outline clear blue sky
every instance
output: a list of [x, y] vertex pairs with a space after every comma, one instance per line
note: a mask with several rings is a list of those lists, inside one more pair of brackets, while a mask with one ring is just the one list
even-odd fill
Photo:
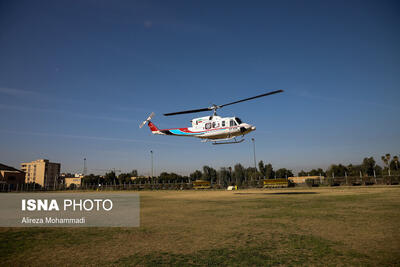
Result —
[[[253, 165], [251, 137], [256, 139], [257, 161], [271, 162], [275, 168], [286, 167], [296, 171], [318, 167], [326, 168], [331, 163], [359, 164], [365, 156], [380, 157], [383, 153], [400, 154], [400, 5], [397, 1], [278, 1], [0, 1], [0, 162], [17, 167], [22, 162], [43, 158], [62, 163], [62, 171], [81, 172], [85, 156], [89, 170], [114, 168], [126, 171], [137, 169], [144, 175], [150, 172], [150, 150], [154, 151], [156, 172], [173, 171], [185, 174], [206, 164], [218, 168], [239, 162], [246, 166]], [[219, 111], [220, 115], [237, 116], [258, 128], [248, 136], [246, 142], [235, 145], [217, 146], [201, 143], [196, 139], [165, 136], [152, 136], [148, 128], [139, 129], [137, 125], [153, 111], [157, 114], [153, 121], [159, 128], [188, 127], [193, 114], [165, 118], [162, 113], [205, 107], [211, 103], [220, 104], [278, 89], [284, 89], [285, 93], [227, 107]]]

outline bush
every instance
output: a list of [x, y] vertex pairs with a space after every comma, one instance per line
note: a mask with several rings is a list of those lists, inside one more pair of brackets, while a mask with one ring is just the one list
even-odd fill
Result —
[[320, 186], [318, 185], [320, 184], [318, 180], [312, 179], [306, 179], [305, 182], [307, 185], [307, 186], [312, 187]]

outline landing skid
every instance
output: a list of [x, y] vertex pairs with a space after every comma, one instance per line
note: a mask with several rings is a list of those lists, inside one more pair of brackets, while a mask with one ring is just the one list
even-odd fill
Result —
[[215, 145], [230, 144], [234, 144], [243, 142], [245, 139], [240, 139], [242, 140], [237, 141], [235, 137], [234, 141], [230, 141], [222, 142], [215, 141], [211, 144]]

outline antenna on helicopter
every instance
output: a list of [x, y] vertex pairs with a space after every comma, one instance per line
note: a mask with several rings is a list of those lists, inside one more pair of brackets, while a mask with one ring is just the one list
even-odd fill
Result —
[[[247, 98], [236, 101], [221, 105], [217, 105], [213, 104], [209, 107], [205, 108], [190, 110], [183, 111], [170, 113], [162, 114], [165, 116], [170, 116], [184, 114], [201, 112], [213, 110], [213, 115], [211, 116], [215, 116], [216, 114], [217, 109], [219, 109], [226, 106], [231, 105], [250, 100], [266, 96], [271, 95], [278, 93], [285, 92], [282, 90], [277, 90], [275, 91], [274, 91], [259, 95], [252, 97]], [[142, 123], [144, 124], [148, 121], [146, 121]]]

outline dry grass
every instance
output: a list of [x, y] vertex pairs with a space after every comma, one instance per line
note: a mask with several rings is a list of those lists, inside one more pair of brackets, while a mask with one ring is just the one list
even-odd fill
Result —
[[1, 253], [1, 262], [10, 265], [115, 265], [154, 266], [159, 265], [232, 266], [289, 265], [372, 265], [400, 265], [400, 187], [352, 187], [267, 190], [221, 191], [152, 191], [140, 192], [141, 200], [141, 228], [88, 228], [0, 229]]

